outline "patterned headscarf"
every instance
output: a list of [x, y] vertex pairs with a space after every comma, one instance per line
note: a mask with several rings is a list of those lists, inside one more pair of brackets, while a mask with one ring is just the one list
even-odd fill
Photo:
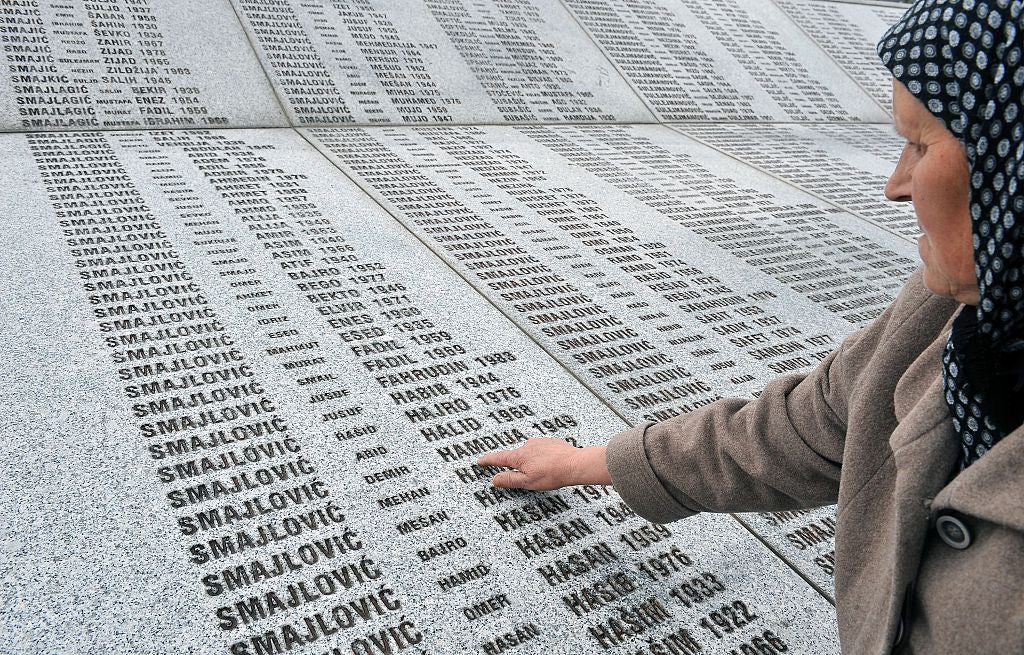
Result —
[[1024, 420], [1024, 182], [1024, 0], [917, 0], [900, 20], [882, 38], [877, 49], [883, 63], [965, 146], [970, 172], [970, 212], [972, 223], [974, 259], [981, 298], [977, 307], [965, 307], [955, 321], [943, 358], [945, 396], [962, 448], [960, 467], [966, 468]]

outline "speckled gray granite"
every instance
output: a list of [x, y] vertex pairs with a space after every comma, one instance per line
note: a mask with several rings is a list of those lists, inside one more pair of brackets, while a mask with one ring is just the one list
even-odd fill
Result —
[[0, 51], [4, 64], [0, 72], [0, 130], [23, 131], [208, 128], [287, 125], [285, 117], [228, 0], [177, 0], [171, 3], [148, 0], [110, 0], [86, 3], [51, 0], [14, 0], [0, 4]]
[[662, 528], [636, 518], [609, 487], [584, 487], [543, 494], [493, 491], [475, 457], [540, 435], [596, 445], [630, 424], [669, 417], [727, 395], [753, 396], [772, 376], [813, 366], [844, 336], [880, 312], [916, 263], [912, 213], [884, 202], [878, 193], [897, 146], [889, 122], [886, 76], [872, 62], [871, 43], [903, 10], [890, 4], [778, 0], [608, 2], [531, 0], [487, 1], [107, 0], [85, 3], [0, 1], [0, 132], [0, 151], [5, 217], [0, 223], [0, 436], [0, 499], [8, 510], [0, 529], [0, 653], [139, 653], [363, 655], [381, 653], [837, 653], [833, 607], [834, 510], [697, 517]]
[[[4, 280], [0, 359], [1, 451], [2, 622], [5, 653], [382, 653], [748, 652], [838, 652], [831, 604], [729, 516], [705, 516], [658, 529], [631, 515], [609, 488], [584, 488], [544, 494], [493, 492], [473, 462], [476, 452], [542, 434], [596, 444], [626, 424], [536, 344], [560, 349], [539, 327], [521, 331], [494, 306], [521, 320], [512, 303], [479, 281], [487, 280], [525, 304], [582, 295], [607, 313], [572, 319], [570, 306], [528, 310], [554, 331], [586, 320], [629, 320], [600, 333], [634, 329], [662, 349], [668, 339], [706, 333], [706, 345], [726, 346], [638, 279], [596, 252], [574, 261], [593, 268], [572, 269], [573, 238], [637, 243], [642, 259], [688, 284], [695, 303], [724, 293], [706, 286], [734, 286], [752, 320], [814, 346], [795, 354], [808, 357], [852, 325], [733, 258], [609, 184], [542, 149], [538, 133], [466, 129], [464, 144], [480, 154], [479, 171], [459, 162], [418, 133], [392, 131], [381, 137], [395, 153], [388, 176], [405, 185], [407, 146], [427, 148], [412, 173], [457, 192], [454, 201], [423, 188], [407, 192], [397, 213], [442, 261], [291, 130], [74, 133], [0, 136], [7, 219], [0, 224], [0, 272]], [[543, 188], [537, 212], [500, 194], [485, 175], [498, 144], [516, 145], [516, 179]], [[360, 181], [382, 171], [370, 132], [316, 132], [316, 137], [363, 149]], [[539, 208], [568, 206], [603, 234], [573, 236], [540, 219]], [[754, 387], [709, 374], [711, 361], [687, 356], [658, 372], [686, 367], [718, 390]], [[673, 142], [672, 150], [698, 148], [667, 128], [630, 128], [622, 136]], [[745, 183], [782, 202], [815, 202], [751, 173]], [[738, 359], [734, 376], [767, 370], [736, 347], [721, 354]], [[593, 148], [586, 131], [557, 133]], [[473, 280], [495, 304], [474, 292], [450, 267]], [[627, 153], [616, 165], [625, 178], [633, 166]], [[722, 163], [707, 155], [713, 184]], [[603, 387], [615, 407], [629, 406], [623, 398]], [[591, 366], [624, 365], [618, 355]], [[649, 331], [647, 320], [676, 328]], [[691, 264], [660, 264], [685, 256]]]
[[875, 101], [773, 2], [762, 0], [733, 0], [729, 2], [708, 2], [704, 0], [648, 0], [644, 2], [565, 0], [583, 25], [663, 121], [720, 120], [803, 122], [808, 121], [888, 121], [886, 110]]
[[908, 8], [907, 4], [894, 2], [854, 3], [813, 0], [773, 0], [800, 27], [834, 60], [883, 106], [891, 111], [891, 74], [881, 65], [876, 52], [876, 44], [889, 27], [898, 21]]
[[890, 125], [835, 124], [831, 125], [772, 125], [694, 124], [672, 125], [678, 130], [746, 163], [813, 194], [885, 230], [913, 239], [920, 233], [911, 203], [896, 203], [884, 198], [884, 188], [889, 174], [895, 166], [905, 142]]
[[[314, 129], [305, 131], [362, 185], [523, 328], [630, 421], [661, 420], [725, 396], [750, 396], [779, 374], [811, 368], [846, 335], [882, 311], [915, 266], [914, 245], [662, 126], [552, 126], [548, 127], [447, 128], [416, 131], [381, 128], [358, 130]], [[831, 590], [834, 513], [830, 508], [807, 515], [748, 516], [745, 520], [823, 588]], [[463, 252], [475, 242], [477, 250], [490, 240], [492, 252], [479, 260]]]
[[291, 0], [270, 3], [259, 0], [232, 0], [295, 125], [494, 123], [579, 122], [654, 122], [654, 117], [565, 8], [552, 0], [515, 0], [508, 2], [365, 0], [360, 2], [314, 3]]

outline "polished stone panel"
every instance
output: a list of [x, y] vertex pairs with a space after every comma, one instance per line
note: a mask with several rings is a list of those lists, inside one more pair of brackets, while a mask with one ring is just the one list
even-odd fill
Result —
[[3, 653], [196, 653], [330, 655], [385, 653], [838, 653], [834, 608], [835, 509], [698, 516], [665, 526], [646, 523], [607, 486], [582, 486], [541, 493], [494, 489], [476, 457], [541, 435], [592, 446], [631, 426], [671, 419], [725, 397], [754, 398], [779, 375], [812, 370], [844, 337], [882, 312], [917, 264], [913, 210], [884, 200], [881, 189], [901, 146], [890, 125], [888, 73], [875, 61], [874, 42], [904, 10], [894, 3], [809, 0], [180, 0], [0, 1], [0, 132], [0, 168], [6, 212], [0, 224], [0, 435], [0, 499], [9, 510], [0, 530]]
[[886, 112], [875, 102], [774, 4], [763, 0], [739, 0], [709, 3], [703, 0], [565, 0], [580, 21], [663, 121], [887, 121]]
[[746, 163], [813, 194], [886, 230], [914, 239], [920, 232], [911, 203], [896, 203], [884, 198], [884, 188], [889, 174], [895, 166], [906, 140], [897, 135], [891, 125], [793, 125], [679, 124], [674, 128]]
[[0, 72], [0, 130], [25, 131], [206, 128], [286, 126], [284, 115], [228, 0], [177, 0], [173, 3], [148, 0], [114, 0], [92, 3], [34, 0], [5, 2], [0, 13], [0, 50], [5, 64]]
[[561, 4], [550, 0], [514, 0], [506, 2], [473, 2], [469, 0], [427, 0], [418, 3], [399, 0], [363, 0], [355, 2], [313, 3], [290, 0], [270, 4], [257, 0], [232, 0], [295, 125], [486, 123], [653, 121], [653, 116]]
[[[591, 445], [624, 428], [622, 399], [595, 397], [577, 366], [562, 366], [567, 350], [537, 328], [517, 330], [521, 315], [481, 280], [508, 285], [509, 293], [579, 284], [580, 308], [605, 308], [599, 318], [631, 320], [639, 309], [570, 271], [538, 245], [574, 240], [528, 210], [517, 218], [494, 206], [472, 219], [455, 209], [496, 200], [493, 146], [530, 142], [524, 131], [467, 128], [464, 143], [480, 156], [479, 172], [452, 159], [419, 162], [419, 175], [456, 189], [452, 202], [425, 188], [407, 190], [403, 203], [421, 205], [409, 232], [298, 135], [288, 129], [2, 135], [0, 170], [15, 186], [0, 231], [0, 271], [7, 282], [0, 356], [0, 428], [6, 439], [0, 497], [10, 511], [0, 530], [7, 653], [94, 653], [267, 652], [290, 643], [291, 652], [500, 652], [518, 644], [521, 652], [566, 653], [645, 649], [654, 643], [683, 652], [729, 653], [742, 647], [794, 652], [838, 652], [832, 605], [730, 516], [702, 516], [665, 527], [647, 524], [625, 507], [610, 488], [583, 487], [547, 493], [503, 492], [489, 487], [490, 471], [472, 465], [477, 454], [543, 434]], [[520, 175], [592, 215], [591, 229], [623, 236], [625, 224], [608, 225], [581, 193], [555, 189], [539, 169]], [[323, 130], [365, 156], [374, 153], [370, 130]], [[815, 336], [823, 338], [837, 329], [836, 318], [803, 303]], [[626, 223], [646, 240], [660, 231], [655, 215], [642, 212]], [[741, 306], [770, 318], [779, 304], [764, 290]], [[639, 209], [643, 206], [601, 183], [595, 201]], [[464, 234], [425, 230], [455, 216], [479, 223]], [[397, 143], [388, 178], [398, 186], [412, 182]], [[682, 137], [664, 128], [629, 128], [624, 139]], [[431, 153], [454, 145], [446, 129], [425, 134]], [[741, 286], [723, 266], [721, 282], [747, 294], [767, 281], [756, 278]], [[671, 309], [649, 286], [630, 283], [637, 298]], [[644, 251], [672, 255], [691, 236], [680, 236]], [[630, 281], [595, 253], [593, 271]], [[664, 335], [696, 334], [696, 323], [673, 311], [681, 326]], [[693, 372], [710, 381], [705, 364], [693, 359]], [[699, 274], [671, 264], [672, 278]], [[576, 355], [597, 350], [569, 345]], [[544, 326], [570, 325], [560, 317]]]
[[896, 23], [907, 10], [908, 5], [892, 2], [859, 3], [816, 0], [774, 0], [787, 14], [796, 23], [866, 91], [891, 112], [891, 75], [879, 60], [876, 50], [876, 44], [890, 26]]

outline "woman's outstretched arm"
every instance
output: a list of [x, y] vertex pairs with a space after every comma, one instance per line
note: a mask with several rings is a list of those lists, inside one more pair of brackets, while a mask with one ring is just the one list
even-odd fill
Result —
[[[878, 396], [878, 385], [893, 387], [925, 344], [935, 339], [957, 303], [934, 295], [922, 286], [920, 271], [913, 276], [895, 302], [869, 326], [851, 335], [813, 371], [788, 375], [770, 382], [756, 400], [728, 398], [659, 423], [644, 423], [612, 437], [604, 447], [576, 448], [558, 439], [534, 439], [516, 450], [486, 454], [479, 464], [511, 467], [492, 478], [495, 486], [547, 490], [574, 484], [612, 484], [625, 502], [640, 515], [654, 522], [668, 522], [703, 511], [736, 512], [808, 508], [836, 502], [848, 427], [850, 399], [854, 389], [870, 389], [872, 399]], [[895, 426], [891, 407], [857, 405], [854, 419], [861, 433], [890, 433]]]

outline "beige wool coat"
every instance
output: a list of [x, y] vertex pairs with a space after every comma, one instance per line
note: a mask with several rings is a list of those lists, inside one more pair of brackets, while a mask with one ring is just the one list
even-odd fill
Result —
[[654, 522], [669, 522], [701, 512], [777, 511], [838, 503], [835, 581], [839, 632], [843, 653], [858, 655], [895, 652], [1006, 655], [1024, 653], [1024, 426], [1015, 430], [964, 472], [953, 477], [959, 445], [942, 395], [941, 358], [951, 323], [960, 306], [925, 289], [918, 270], [884, 314], [848, 338], [811, 373], [785, 376], [770, 383], [757, 400], [727, 399], [670, 420], [639, 426], [615, 436], [607, 448], [607, 464], [616, 490], [636, 512]]

